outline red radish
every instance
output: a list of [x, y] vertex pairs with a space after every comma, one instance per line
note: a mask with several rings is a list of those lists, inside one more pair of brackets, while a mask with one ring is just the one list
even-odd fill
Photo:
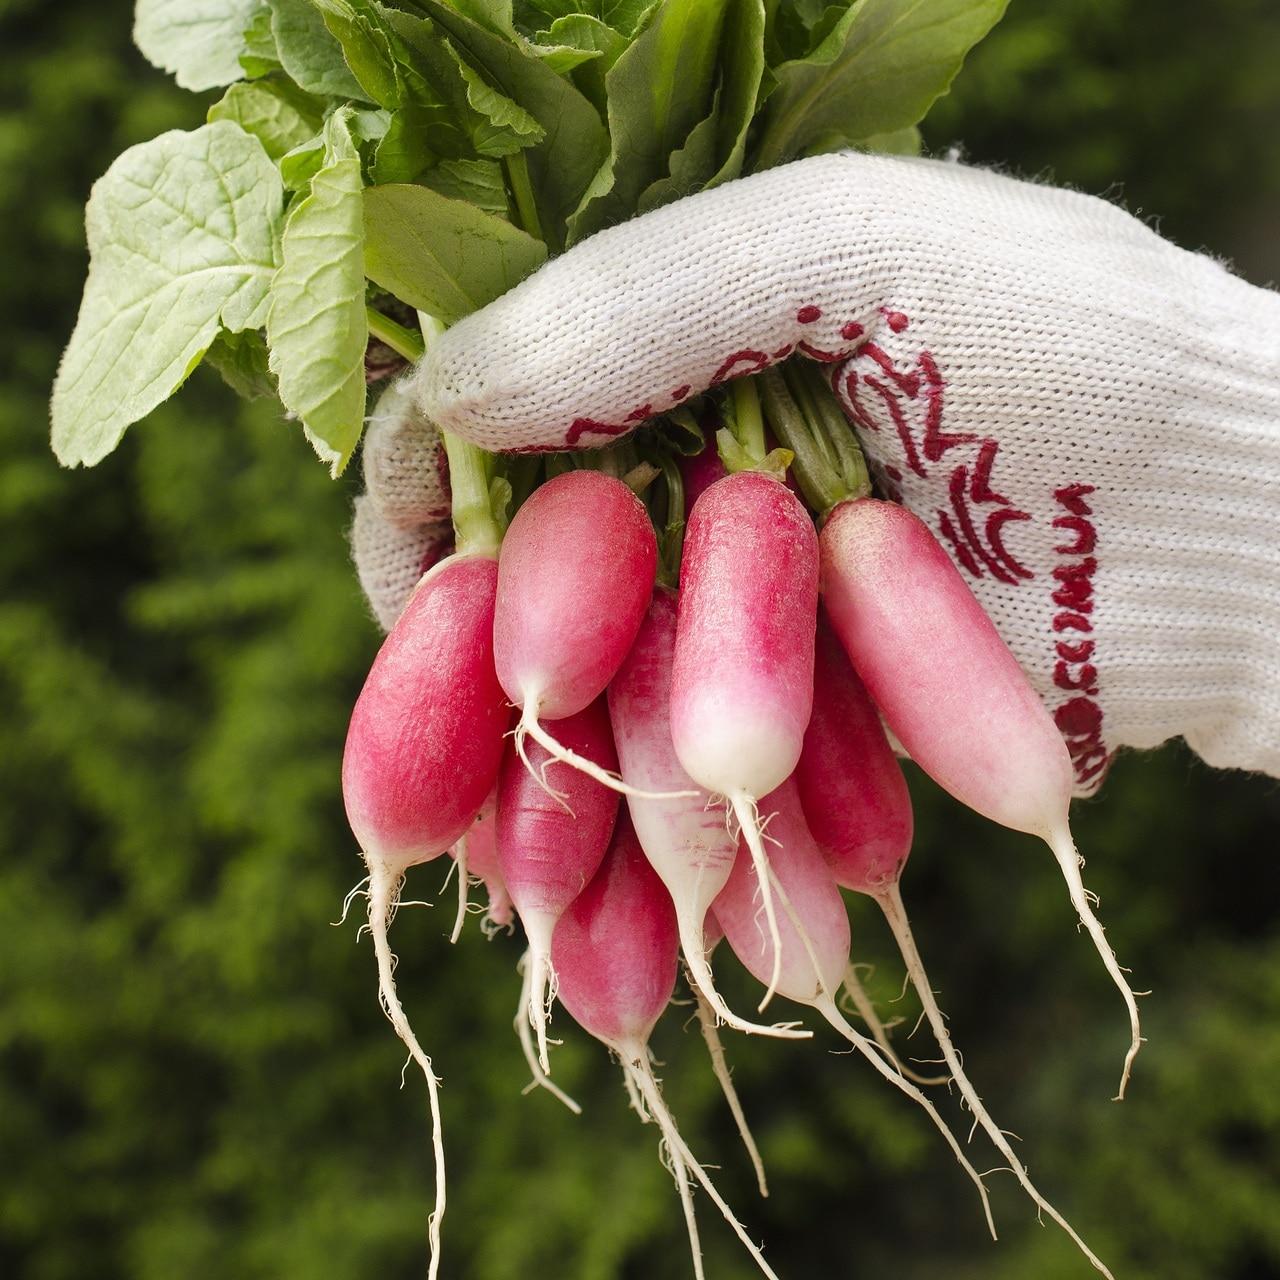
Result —
[[697, 454], [680, 457], [679, 466], [683, 484], [686, 509], [691, 510], [703, 492], [713, 484], [726, 476], [727, 472], [715, 443], [713, 431], [702, 450]]
[[775, 814], [768, 831], [774, 843], [767, 872], [775, 878], [774, 888], [784, 908], [781, 961], [771, 954], [773, 941], [759, 926], [758, 885], [754, 862], [746, 849], [741, 850], [730, 879], [713, 907], [730, 945], [741, 962], [762, 984], [773, 972], [779, 972], [778, 989], [785, 997], [814, 1008], [889, 1081], [925, 1109], [978, 1189], [993, 1238], [995, 1231], [985, 1186], [930, 1100], [886, 1062], [874, 1045], [847, 1022], [834, 1000], [849, 964], [850, 934], [848, 918], [838, 885], [806, 826], [795, 781], [789, 780], [765, 798], [766, 807]]
[[494, 640], [498, 676], [509, 698], [522, 709], [516, 740], [520, 752], [527, 734], [551, 754], [614, 789], [626, 791], [625, 785], [596, 764], [563, 747], [539, 721], [563, 719], [582, 711], [601, 695], [626, 656], [643, 619], [655, 582], [658, 545], [644, 505], [620, 480], [593, 470], [562, 473], [535, 490], [516, 513], [504, 539], [500, 558]]
[[676, 793], [677, 799], [628, 798], [633, 825], [644, 852], [675, 902], [681, 944], [695, 989], [704, 995], [720, 1018], [742, 1031], [807, 1038], [812, 1032], [784, 1027], [763, 1027], [735, 1015], [716, 992], [702, 927], [710, 905], [728, 878], [737, 854], [737, 841], [729, 832], [725, 807], [695, 785], [677, 758], [671, 730], [671, 687], [677, 627], [676, 593], [659, 586], [628, 656], [608, 688], [608, 703], [623, 779], [638, 791]]
[[919, 954], [900, 893], [899, 880], [911, 848], [913, 817], [907, 784], [882, 727], [879, 714], [824, 616], [820, 616], [817, 638], [814, 709], [795, 776], [803, 810], [811, 832], [839, 885], [873, 897], [886, 916], [948, 1067], [971, 1113], [1006, 1160], [1031, 1199], [1061, 1226], [1100, 1272], [1111, 1275], [1062, 1215], [1038, 1192], [1005, 1136], [991, 1118], [963, 1068]]
[[[497, 851], [502, 875], [528, 937], [528, 1017], [536, 1033], [542, 1071], [549, 1071], [546, 1031], [547, 1004], [554, 999], [555, 985], [550, 959], [553, 930], [560, 916], [593, 877], [608, 848], [618, 810], [618, 796], [591, 776], [563, 763], [535, 743], [523, 763], [513, 750], [508, 752], [500, 773], [497, 812]], [[582, 710], [555, 723], [556, 737], [568, 750], [603, 770], [616, 771], [617, 760], [604, 699], [599, 697]]]
[[813, 524], [802, 503], [781, 483], [759, 471], [731, 475], [707, 488], [692, 510], [686, 531], [671, 692], [671, 733], [680, 764], [700, 786], [727, 799], [745, 836], [760, 883], [775, 967], [760, 1007], [764, 1008], [777, 986], [782, 953], [756, 802], [791, 775], [798, 759], [812, 704], [813, 640], [818, 598], [818, 543]]
[[378, 964], [380, 998], [390, 1020], [427, 1079], [431, 1106], [437, 1201], [430, 1220], [431, 1280], [439, 1274], [440, 1224], [446, 1200], [437, 1078], [405, 1015], [394, 986], [394, 962], [387, 935], [407, 868], [445, 853], [470, 827], [496, 781], [508, 719], [507, 705], [494, 668], [492, 637], [498, 567], [492, 556], [475, 554], [451, 556], [425, 575], [374, 660], [351, 716], [341, 771], [347, 817], [369, 869], [369, 924]]
[[703, 1272], [688, 1178], [691, 1172], [720, 1210], [766, 1276], [778, 1279], [681, 1138], [652, 1071], [647, 1044], [653, 1029], [675, 991], [679, 945], [676, 918], [670, 896], [647, 861], [625, 811], [619, 817], [611, 847], [596, 876], [560, 919], [553, 942], [554, 965], [560, 977], [560, 999], [578, 1023], [620, 1057], [626, 1081], [658, 1124], [685, 1211], [696, 1276], [701, 1280]]
[[1081, 860], [1070, 835], [1068, 816], [1073, 784], [1073, 765], [1058, 729], [1015, 659], [941, 545], [919, 519], [903, 507], [871, 498], [838, 504], [827, 521], [821, 537], [823, 594], [834, 629], [886, 722], [913, 760], [958, 800], [1004, 826], [1041, 837], [1051, 847], [1067, 884], [1072, 902], [1127, 1005], [1132, 1031], [1117, 1097], [1122, 1099], [1141, 1042], [1137, 1005], [1091, 905], [1080, 875]]

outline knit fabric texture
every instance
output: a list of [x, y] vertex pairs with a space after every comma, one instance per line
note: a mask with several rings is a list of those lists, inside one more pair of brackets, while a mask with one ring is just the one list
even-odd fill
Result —
[[404, 530], [382, 519], [371, 496], [367, 494], [356, 497], [354, 518], [350, 533], [351, 548], [360, 584], [373, 614], [384, 631], [390, 631], [423, 574], [453, 549], [453, 529], [448, 520]]
[[450, 499], [446, 454], [438, 431], [416, 406], [409, 380], [394, 381], [379, 398], [366, 427], [362, 447], [362, 461], [366, 492], [382, 520], [403, 530], [450, 519]]
[[1055, 717], [1075, 760], [1079, 790], [1097, 786], [1117, 746], [1150, 747], [1179, 734], [1210, 764], [1280, 773], [1280, 295], [1245, 284], [1217, 261], [1181, 250], [1106, 201], [947, 162], [839, 153], [800, 161], [675, 203], [590, 238], [440, 337], [417, 372], [417, 403], [428, 418], [491, 450], [601, 446], [706, 388], [797, 354], [826, 363], [884, 492], [915, 509], [943, 542]]

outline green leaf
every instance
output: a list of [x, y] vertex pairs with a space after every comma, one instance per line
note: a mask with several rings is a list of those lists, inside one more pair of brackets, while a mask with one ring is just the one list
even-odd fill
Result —
[[[575, 48], [592, 61], [574, 68], [573, 80], [579, 89], [590, 99], [602, 116], [606, 113], [605, 77], [628, 45], [628, 40], [620, 33], [597, 18], [582, 14], [572, 14], [556, 19], [541, 36], [551, 46]], [[561, 70], [553, 61], [547, 60], [554, 69]]]
[[920, 121], [937, 98], [946, 92], [969, 51], [1001, 17], [1008, 0], [858, 0], [810, 55], [773, 68], [778, 84], [764, 111], [764, 133], [752, 168], [763, 169], [796, 156], [824, 136], [834, 133], [853, 139], [897, 131]]
[[882, 154], [916, 156], [921, 153], [923, 143], [919, 129], [914, 125], [904, 129], [857, 139], [851, 139], [838, 132], [824, 135], [804, 150], [806, 156], [826, 153], [853, 148], [863, 151]]
[[459, 58], [459, 69], [466, 85], [468, 101], [472, 108], [489, 122], [487, 126], [475, 130], [472, 141], [481, 156], [501, 157], [534, 145], [545, 137], [545, 131], [531, 115], [516, 103], [487, 84], [479, 74]]
[[501, 91], [531, 114], [545, 132], [545, 139], [525, 152], [544, 231], [558, 244], [566, 218], [577, 206], [608, 150], [608, 139], [597, 111], [582, 93], [537, 58], [527, 46], [518, 45], [469, 20], [439, 0], [416, 0]]
[[245, 75], [253, 80], [280, 69], [279, 53], [272, 30], [272, 12], [269, 5], [258, 0], [260, 5], [244, 32], [244, 47], [239, 57], [239, 63]]
[[173, 73], [181, 88], [197, 92], [231, 83], [244, 77], [239, 59], [245, 48], [245, 30], [254, 18], [261, 0], [137, 0], [133, 36], [138, 47], [152, 65]]
[[364, 193], [365, 239], [365, 274], [407, 304], [449, 325], [506, 292], [540, 265], [547, 256], [546, 246], [497, 216], [420, 186], [397, 185], [372, 187]]
[[263, 333], [258, 330], [247, 330], [237, 333], [222, 330], [210, 345], [204, 357], [204, 363], [214, 368], [237, 395], [249, 400], [277, 395], [276, 381], [269, 371], [267, 346]]
[[86, 212], [90, 268], [78, 320], [55, 380], [52, 405], [52, 447], [63, 465], [94, 464], [114, 449], [128, 426], [146, 415], [180, 386], [222, 327], [235, 332], [263, 324], [271, 277], [276, 265], [283, 197], [279, 175], [259, 142], [228, 121], [218, 121], [188, 133], [173, 131], [124, 151], [93, 188]]
[[763, 0], [737, 0], [726, 19], [726, 46], [721, 55], [723, 70], [723, 105], [720, 119], [718, 149], [721, 166], [705, 185], [711, 187], [739, 177], [744, 164], [748, 131], [760, 103], [766, 63], [765, 44], [766, 15]]
[[633, 215], [642, 192], [663, 175], [670, 156], [710, 108], [716, 78], [718, 49], [728, 0], [707, 0], [693, 5], [684, 0], [663, 0], [641, 36], [619, 57], [606, 79], [611, 154], [594, 179], [581, 205], [569, 220], [569, 243]]
[[336, 478], [345, 468], [362, 432], [365, 404], [364, 356], [368, 338], [363, 261], [362, 175], [359, 155], [349, 128], [349, 110], [344, 108], [330, 117], [325, 126], [325, 159], [306, 196], [291, 209], [283, 232], [281, 264], [272, 281], [267, 328], [271, 370], [278, 376], [280, 401], [301, 420], [305, 434]]
[[316, 95], [365, 101], [366, 95], [344, 60], [341, 47], [328, 30], [322, 17], [307, 0], [269, 0], [272, 13], [271, 28], [283, 69], [303, 90]]
[[493, 160], [446, 160], [421, 175], [420, 182], [442, 195], [467, 202], [485, 211], [509, 218], [509, 202], [502, 166]]
[[246, 132], [258, 138], [269, 156], [277, 161], [291, 150], [314, 136], [320, 128], [323, 117], [323, 105], [285, 79], [233, 84], [223, 97], [209, 109], [207, 120], [229, 120], [237, 124]]
[[716, 146], [720, 123], [720, 95], [717, 91], [711, 111], [690, 133], [683, 146], [671, 154], [668, 175], [651, 184], [638, 198], [636, 209], [637, 213], [644, 213], [700, 190], [710, 181], [717, 169]]

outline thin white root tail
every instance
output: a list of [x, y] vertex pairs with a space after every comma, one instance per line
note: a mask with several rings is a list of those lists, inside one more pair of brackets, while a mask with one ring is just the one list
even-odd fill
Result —
[[542, 1069], [534, 1048], [529, 1015], [529, 1007], [531, 984], [527, 950], [517, 963], [517, 970], [522, 979], [520, 999], [513, 1022], [514, 1027], [532, 1078], [523, 1092], [527, 1093], [536, 1088], [543, 1088], [555, 1097], [575, 1115], [581, 1115], [581, 1106], [556, 1085]]
[[998, 1239], [986, 1188], [981, 1176], [970, 1163], [952, 1132], [931, 1102], [918, 1088], [890, 1066], [881, 1055], [876, 1045], [854, 1029], [837, 1007], [832, 993], [827, 989], [813, 944], [783, 886], [774, 878], [774, 888], [805, 950], [815, 975], [817, 994], [809, 1003], [893, 1085], [915, 1101], [925, 1110], [946, 1140], [957, 1160], [977, 1187], [988, 1227], [993, 1239]]
[[[763, 1274], [773, 1280], [779, 1279], [745, 1229], [716, 1189], [706, 1172], [687, 1147], [664, 1100], [642, 1048], [618, 1049], [626, 1072], [632, 1077], [635, 1086], [660, 1128], [665, 1146], [674, 1165], [681, 1163], [696, 1179], [727, 1221]], [[701, 1276], [701, 1263], [697, 1248], [696, 1236], [691, 1227], [691, 1242], [695, 1250], [695, 1272]]]
[[548, 958], [542, 950], [531, 947], [527, 953], [529, 957], [526, 999], [526, 1017], [536, 1037], [538, 1059], [542, 1072], [549, 1074], [549, 1051], [547, 1033], [548, 1005], [553, 997], [550, 993], [552, 977]]
[[398, 998], [394, 980], [395, 958], [389, 946], [387, 927], [393, 914], [404, 876], [383, 864], [371, 863], [369, 889], [369, 929], [374, 945], [378, 971], [380, 1001], [386, 1015], [426, 1079], [430, 1106], [435, 1176], [435, 1204], [428, 1221], [429, 1259], [428, 1280], [438, 1280], [441, 1248], [441, 1223], [446, 1209], [446, 1183], [438, 1079], [434, 1073], [431, 1061], [419, 1044]]
[[1139, 1013], [1135, 996], [1105, 936], [1105, 931], [1094, 913], [1081, 876], [1081, 858], [1068, 831], [1064, 828], [1047, 838], [1067, 885], [1072, 903], [1082, 923], [1088, 931], [1105, 966], [1126, 1003], [1130, 1021], [1131, 1041], [1123, 1063], [1121, 1079], [1115, 1101], [1123, 1101], [1134, 1061], [1142, 1043]]
[[781, 975], [782, 945], [773, 898], [773, 877], [763, 845], [762, 833], [756, 803], [747, 793], [737, 792], [727, 796], [751, 856], [772, 948], [772, 964], [770, 978], [765, 994], [758, 1006], [759, 1013], [767, 1007], [776, 991]]
[[765, 1170], [758, 1148], [747, 1121], [727, 1063], [717, 1027], [715, 1013], [701, 990], [690, 974], [689, 981], [695, 997], [700, 1028], [710, 1056], [713, 1071], [719, 1084], [755, 1173], [761, 1198], [767, 1198], [769, 1194]]
[[911, 980], [917, 991], [927, 1018], [955, 1081], [977, 1124], [981, 1126], [997, 1150], [1008, 1160], [1010, 1168], [1032, 1201], [1061, 1227], [1095, 1268], [1110, 1280], [1113, 1274], [1089, 1248], [1066, 1219], [1038, 1191], [1031, 1181], [1026, 1169], [1017, 1157], [1004, 1134], [993, 1121], [966, 1074], [928, 980], [901, 897], [899, 887], [895, 884], [876, 898], [895, 937]]
[[858, 1014], [867, 1025], [875, 1041], [895, 1068], [905, 1077], [922, 1086], [934, 1086], [947, 1083], [951, 1077], [945, 1075], [928, 1077], [920, 1074], [905, 1064], [893, 1048], [884, 1025], [857, 974], [857, 966], [851, 963], [846, 971], [842, 985]]
[[468, 906], [470, 882], [467, 867], [467, 841], [465, 835], [457, 841], [454, 855], [459, 883], [458, 888], [458, 906], [450, 938], [450, 944], [456, 944], [461, 934]]
[[531, 737], [554, 758], [584, 773], [606, 787], [621, 794], [642, 799], [673, 799], [697, 796], [698, 791], [651, 792], [632, 787], [615, 774], [565, 746], [546, 730], [537, 718], [537, 701], [528, 698], [522, 710], [521, 718], [515, 730], [517, 750], [531, 772], [536, 774], [522, 746], [525, 736]]
[[744, 1033], [791, 1039], [810, 1039], [814, 1033], [795, 1022], [770, 1024], [760, 1024], [749, 1021], [736, 1014], [727, 1006], [715, 987], [713, 975], [706, 958], [706, 951], [701, 929], [694, 920], [686, 917], [680, 921], [682, 949], [688, 966], [690, 984], [699, 996], [705, 999], [714, 1015], [731, 1027]]

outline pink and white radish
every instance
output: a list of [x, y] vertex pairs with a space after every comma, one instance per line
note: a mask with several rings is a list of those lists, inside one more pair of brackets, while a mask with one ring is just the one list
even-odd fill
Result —
[[558, 921], [553, 942], [553, 962], [560, 979], [560, 1000], [579, 1024], [619, 1056], [628, 1085], [658, 1124], [685, 1212], [696, 1278], [702, 1280], [703, 1272], [689, 1181], [692, 1173], [723, 1214], [766, 1277], [778, 1279], [682, 1139], [653, 1074], [647, 1045], [653, 1029], [674, 993], [678, 962], [679, 940], [674, 908], [668, 893], [646, 859], [624, 810], [619, 816], [612, 844], [594, 879]]
[[1001, 1129], [995, 1124], [966, 1074], [924, 968], [902, 900], [899, 881], [912, 845], [913, 815], [908, 789], [875, 707], [824, 616], [820, 615], [816, 647], [814, 708], [795, 778], [804, 814], [812, 834], [838, 884], [875, 899], [890, 926], [945, 1061], [971, 1113], [1006, 1160], [1030, 1198], [1065, 1231], [1100, 1272], [1111, 1274], [1065, 1219], [1036, 1189]]
[[[509, 750], [500, 773], [497, 810], [497, 850], [502, 875], [525, 930], [529, 942], [527, 1016], [537, 1036], [539, 1060], [544, 1073], [549, 1070], [546, 1028], [547, 1006], [555, 997], [555, 979], [550, 963], [552, 938], [557, 920], [595, 874], [609, 846], [619, 806], [618, 795], [593, 777], [563, 762], [535, 743], [522, 759]], [[557, 739], [568, 751], [603, 771], [615, 772], [617, 761], [605, 701], [599, 697], [582, 710], [554, 723]]]
[[1132, 1030], [1117, 1097], [1122, 1099], [1141, 1038], [1137, 1004], [1093, 910], [1080, 875], [1081, 860], [1070, 835], [1068, 816], [1073, 784], [1072, 761], [1051, 716], [949, 557], [924, 523], [902, 506], [867, 498], [837, 505], [821, 533], [823, 595], [833, 628], [888, 725], [913, 760], [955, 798], [1006, 827], [1040, 836], [1054, 852], [1075, 908], [1126, 1003]]
[[886, 1062], [874, 1044], [851, 1027], [834, 1000], [850, 960], [850, 930], [846, 909], [835, 880], [806, 825], [796, 784], [789, 779], [761, 802], [773, 815], [769, 831], [773, 846], [765, 873], [774, 878], [774, 890], [783, 907], [781, 957], [772, 954], [775, 943], [759, 924], [760, 893], [755, 863], [745, 846], [740, 852], [733, 871], [713, 908], [735, 955], [758, 980], [765, 983], [776, 972], [778, 991], [787, 998], [814, 1008], [890, 1082], [925, 1109], [978, 1189], [993, 1238], [995, 1230], [985, 1185], [935, 1108], [920, 1090]]
[[563, 719], [582, 711], [602, 694], [628, 652], [643, 619], [655, 584], [658, 545], [644, 504], [621, 481], [597, 471], [581, 470], [560, 474], [534, 491], [511, 520], [500, 555], [494, 639], [498, 677], [508, 696], [522, 711], [515, 742], [523, 757], [526, 734], [551, 754], [617, 791], [628, 789], [617, 777], [559, 743], [540, 721]]
[[497, 847], [497, 787], [490, 794], [474, 822], [455, 847], [455, 859], [461, 849], [463, 856], [459, 861], [459, 871], [463, 878], [471, 877], [482, 882], [488, 896], [487, 906], [481, 924], [486, 934], [490, 936], [499, 929], [511, 929], [514, 918], [513, 905], [502, 876]]
[[728, 1008], [716, 990], [703, 934], [703, 924], [710, 906], [728, 878], [737, 855], [737, 840], [729, 831], [725, 806], [695, 784], [678, 759], [671, 730], [672, 677], [676, 643], [678, 602], [675, 593], [659, 585], [630, 652], [609, 686], [608, 704], [623, 779], [638, 791], [675, 793], [675, 798], [660, 799], [631, 795], [627, 803], [642, 849], [675, 902], [681, 944], [693, 984], [723, 1020], [742, 1031], [807, 1038], [812, 1032], [779, 1026], [767, 1027], [743, 1019]]
[[343, 795], [348, 819], [369, 869], [369, 924], [378, 964], [380, 998], [393, 1025], [427, 1079], [431, 1107], [437, 1202], [430, 1221], [431, 1280], [438, 1274], [440, 1227], [446, 1200], [437, 1079], [405, 1016], [394, 987], [394, 962], [387, 935], [407, 868], [443, 855], [470, 828], [497, 779], [509, 713], [494, 667], [492, 635], [498, 567], [491, 555], [471, 554], [449, 557], [423, 578], [374, 660], [351, 716], [342, 766]]
[[788, 778], [798, 760], [812, 704], [813, 640], [818, 598], [818, 545], [813, 523], [801, 502], [779, 481], [761, 472], [743, 471], [712, 484], [693, 506], [685, 536], [677, 632], [671, 680], [671, 732], [679, 763], [697, 784], [727, 800], [746, 839], [759, 879], [775, 969], [760, 1007], [764, 1009], [777, 985], [782, 952], [756, 801]]

